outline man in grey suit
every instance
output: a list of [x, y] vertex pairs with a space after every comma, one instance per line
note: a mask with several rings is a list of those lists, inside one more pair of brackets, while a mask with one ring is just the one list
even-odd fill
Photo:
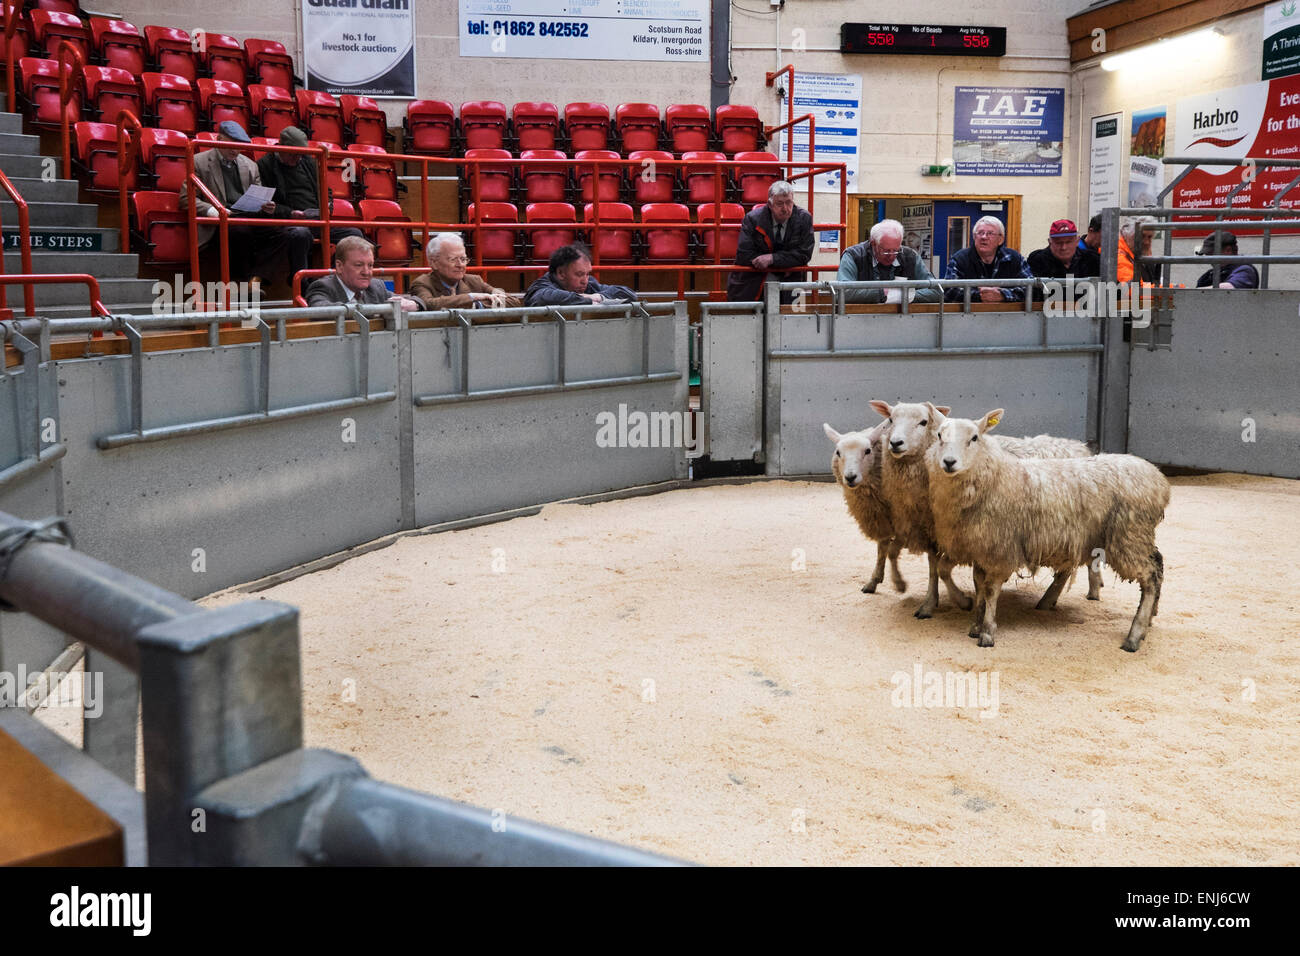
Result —
[[366, 239], [356, 236], [348, 236], [339, 241], [334, 250], [334, 274], [319, 278], [311, 283], [306, 292], [307, 305], [312, 307], [355, 302], [359, 304], [379, 304], [397, 300], [404, 311], [414, 311], [422, 307], [415, 298], [391, 295], [383, 282], [373, 276], [373, 247]]

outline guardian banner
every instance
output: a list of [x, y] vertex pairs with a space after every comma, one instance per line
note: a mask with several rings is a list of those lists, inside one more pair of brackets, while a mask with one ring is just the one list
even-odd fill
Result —
[[412, 0], [302, 0], [301, 12], [307, 89], [337, 94], [348, 94], [389, 98], [415, 98], [414, 30]]

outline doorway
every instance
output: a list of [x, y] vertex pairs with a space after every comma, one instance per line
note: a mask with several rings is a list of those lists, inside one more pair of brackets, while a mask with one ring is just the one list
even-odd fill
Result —
[[882, 219], [891, 218], [902, 222], [905, 230], [904, 242], [916, 250], [933, 275], [941, 278], [951, 255], [970, 242], [970, 231], [980, 217], [991, 215], [1002, 221], [1006, 232], [1006, 246], [1019, 249], [1021, 196], [951, 196], [890, 194], [873, 196], [863, 195], [851, 196], [848, 205], [849, 245], [865, 241], [871, 227]]

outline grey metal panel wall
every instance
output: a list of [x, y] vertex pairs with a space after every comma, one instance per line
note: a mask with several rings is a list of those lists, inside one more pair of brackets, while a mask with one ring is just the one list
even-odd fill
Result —
[[[922, 349], [920, 354], [878, 356], [770, 357], [769, 374], [769, 423], [768, 474], [792, 475], [827, 472], [829, 445], [820, 425], [826, 421], [840, 430], [868, 427], [880, 419], [866, 404], [876, 397], [890, 402], [931, 400], [952, 406], [954, 415], [974, 418], [995, 407], [1006, 408], [1005, 430], [1013, 435], [1048, 433], [1085, 440], [1093, 437], [1098, 353], [994, 354], [990, 355], [944, 354], [944, 350], [995, 346], [1034, 349], [1043, 346], [1093, 345], [1100, 341], [1096, 319], [1046, 318], [1040, 313], [957, 313], [943, 316], [942, 350], [934, 347], [939, 338], [938, 315], [841, 315], [835, 319], [834, 342], [836, 352], [852, 349]], [[826, 350], [830, 343], [829, 316], [792, 313], [769, 325], [776, 337], [769, 350]]]
[[[61, 429], [69, 450], [63, 464], [66, 512], [80, 549], [185, 596], [195, 597], [367, 541], [400, 529], [398, 413], [394, 402], [104, 450], [94, 446], [99, 436], [129, 431], [129, 358], [107, 357], [59, 363]], [[258, 344], [147, 354], [144, 365], [145, 427], [251, 411], [255, 406]], [[271, 408], [355, 395], [359, 338], [352, 336], [271, 344]], [[371, 335], [370, 391], [395, 389], [396, 347], [393, 332]], [[344, 442], [344, 419], [355, 422], [355, 442]], [[203, 571], [196, 571], [195, 549], [203, 549]]]
[[[1175, 289], [1170, 348], [1149, 349], [1136, 343], [1130, 353], [1129, 451], [1156, 463], [1296, 478], [1300, 476], [1300, 325], [1300, 292], [1281, 290], [1246, 291]], [[1249, 435], [1246, 419], [1254, 421], [1254, 442], [1242, 439]]]
[[762, 410], [763, 343], [763, 322], [761, 310], [746, 312], [714, 312], [706, 302], [702, 317], [701, 416], [705, 422], [705, 452], [713, 461], [744, 461], [761, 460], [763, 419]]
[[[597, 414], [641, 411], [686, 413], [688, 400], [686, 319], [683, 308], [675, 315], [654, 315], [650, 320], [649, 372], [681, 372], [680, 377], [661, 382], [446, 403], [414, 409], [416, 524], [423, 525], [686, 476], [685, 448], [599, 448]], [[475, 327], [470, 330], [470, 386], [472, 390], [542, 385], [555, 382], [558, 329], [553, 322]], [[566, 382], [640, 374], [642, 318], [571, 321], [566, 332]], [[457, 329], [412, 329], [413, 391], [418, 396], [459, 392], [462, 330]]]

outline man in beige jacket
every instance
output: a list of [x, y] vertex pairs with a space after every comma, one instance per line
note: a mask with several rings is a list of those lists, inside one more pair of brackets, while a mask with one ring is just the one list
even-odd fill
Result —
[[426, 260], [430, 267], [430, 273], [419, 277], [412, 284], [408, 293], [421, 301], [426, 310], [510, 308], [523, 306], [522, 300], [488, 284], [479, 277], [466, 274], [468, 262], [464, 243], [458, 233], [437, 233], [429, 240], [426, 250]]

